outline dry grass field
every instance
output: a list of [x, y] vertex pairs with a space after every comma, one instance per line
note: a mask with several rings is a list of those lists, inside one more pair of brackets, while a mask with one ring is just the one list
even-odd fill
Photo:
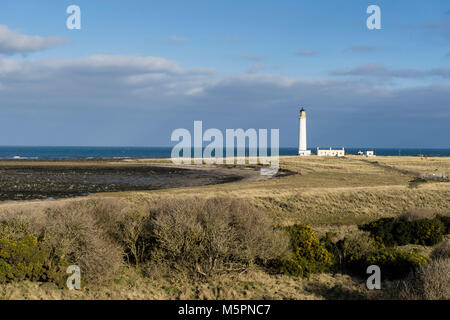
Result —
[[[19, 214], [32, 215], [53, 208], [62, 207], [70, 203], [96, 200], [121, 201], [131, 206], [146, 202], [168, 203], [179, 200], [225, 197], [242, 200], [268, 213], [275, 225], [289, 225], [299, 222], [311, 225], [319, 236], [331, 230], [342, 236], [359, 232], [356, 225], [384, 217], [396, 217], [411, 209], [424, 208], [439, 213], [450, 212], [450, 182], [428, 180], [415, 184], [410, 182], [424, 174], [433, 173], [445, 173], [450, 171], [450, 158], [390, 157], [369, 158], [350, 156], [342, 159], [312, 156], [308, 157], [280, 157], [280, 168], [296, 174], [267, 180], [249, 179], [216, 185], [145, 191], [132, 191], [96, 194], [85, 197], [47, 201], [34, 200], [26, 201], [7, 201], [0, 203], [0, 214]], [[382, 292], [368, 292], [362, 280], [341, 274], [316, 274], [308, 278], [300, 278], [284, 275], [270, 275], [256, 267], [243, 273], [221, 275], [205, 281], [198, 282], [188, 278], [168, 278], [159, 276], [157, 271], [144, 276], [133, 267], [123, 267], [120, 273], [109, 286], [93, 285], [75, 292], [57, 288], [54, 284], [24, 281], [16, 283], [0, 284], [0, 297], [6, 299], [181, 299], [359, 299], [385, 297]], [[119, 160], [125, 166], [130, 164], [167, 163], [168, 159]], [[55, 165], [54, 161], [42, 165]], [[423, 252], [431, 252], [423, 247]]]
[[258, 270], [251, 271], [244, 274], [220, 276], [206, 282], [193, 282], [186, 279], [180, 279], [144, 278], [132, 268], [122, 270], [121, 276], [108, 286], [94, 287], [80, 291], [59, 290], [54, 284], [47, 283], [43, 284], [28, 281], [0, 286], [0, 296], [4, 299], [25, 299], [40, 300], [69, 299], [73, 300], [88, 299], [103, 300], [107, 299], [164, 300], [181, 299], [194, 300], [214, 299], [237, 300], [245, 299], [258, 300], [274, 299], [305, 300], [342, 299], [364, 299], [369, 295], [376, 296], [376, 292], [367, 292], [364, 285], [346, 275], [317, 274], [308, 279], [279, 275], [274, 276]]
[[[239, 182], [213, 186], [151, 191], [147, 192], [120, 193], [116, 196], [124, 196], [130, 199], [152, 197], [171, 198], [200, 196], [204, 197], [229, 196], [243, 198], [271, 211], [277, 223], [284, 224], [303, 222], [314, 226], [353, 225], [382, 217], [398, 215], [412, 208], [427, 208], [445, 212], [450, 211], [450, 183], [429, 181], [413, 188], [410, 184], [417, 174], [401, 172], [395, 169], [421, 168], [417, 175], [425, 171], [426, 163], [430, 164], [430, 170], [446, 171], [450, 165], [450, 158], [429, 158], [425, 159], [416, 157], [377, 157], [373, 160], [369, 161], [362, 157], [351, 156], [344, 159], [310, 156], [312, 157], [280, 157], [280, 168], [295, 172], [295, 175], [263, 181]], [[386, 162], [392, 169], [373, 165], [373, 161]]]

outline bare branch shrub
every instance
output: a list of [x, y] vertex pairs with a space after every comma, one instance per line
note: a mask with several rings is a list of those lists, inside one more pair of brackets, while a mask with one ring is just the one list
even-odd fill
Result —
[[207, 277], [218, 273], [234, 271], [243, 271], [259, 260], [264, 261], [277, 256], [287, 248], [287, 239], [274, 229], [272, 222], [263, 211], [257, 209], [246, 201], [229, 198], [214, 198], [208, 199], [174, 200], [168, 203], [160, 203], [151, 208], [152, 221], [151, 226], [155, 245], [152, 251], [152, 260], [156, 263], [162, 262], [170, 264], [171, 268], [177, 271], [203, 277]]
[[434, 259], [450, 259], [450, 240], [447, 240], [442, 242], [434, 248], [431, 254], [431, 258]]
[[450, 259], [436, 259], [420, 268], [406, 279], [397, 283], [395, 295], [400, 299], [415, 300], [450, 300]]
[[109, 280], [123, 263], [123, 250], [114, 242], [107, 235], [96, 223], [95, 212], [92, 208], [92, 204], [87, 202], [75, 202], [67, 206], [47, 211], [46, 214], [45, 224], [41, 226], [42, 229], [40, 238], [44, 245], [48, 247], [54, 256], [68, 262], [79, 266], [85, 280], [89, 282], [103, 282]]
[[68, 204], [43, 211], [37, 211], [33, 213], [17, 212], [5, 212], [0, 215], [0, 236], [7, 238], [17, 239], [27, 234], [32, 234], [36, 236], [48, 255], [46, 264], [48, 268], [60, 269], [68, 264], [74, 264], [80, 267], [83, 279], [87, 282], [103, 282], [110, 279], [122, 264], [123, 260], [123, 251], [99, 225], [97, 217], [98, 211], [96, 207], [97, 203], [92, 201], [73, 201]]
[[137, 265], [145, 260], [147, 254], [151, 243], [148, 223], [150, 219], [150, 215], [148, 202], [144, 201], [136, 204], [128, 204], [122, 203], [116, 199], [105, 201], [100, 201], [95, 204], [96, 208], [95, 216], [98, 224], [110, 237], [123, 247], [128, 263], [132, 262]]

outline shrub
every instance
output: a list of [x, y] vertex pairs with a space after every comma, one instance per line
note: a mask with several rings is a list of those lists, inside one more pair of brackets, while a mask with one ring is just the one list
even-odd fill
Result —
[[394, 246], [396, 243], [393, 233], [393, 230], [395, 221], [394, 218], [382, 218], [377, 220], [376, 220], [361, 226], [360, 227], [361, 230], [367, 231], [378, 241], [386, 245]]
[[266, 266], [270, 273], [279, 274], [284, 274], [294, 276], [307, 276], [303, 267], [301, 263], [298, 259], [294, 258], [283, 258], [279, 258], [273, 259], [269, 261]]
[[434, 259], [449, 259], [450, 257], [450, 240], [448, 240], [441, 243], [435, 248], [433, 250], [431, 254], [431, 258]]
[[41, 278], [44, 271], [43, 267], [45, 259], [45, 253], [39, 246], [37, 238], [31, 235], [27, 235], [18, 240], [5, 238], [0, 238], [0, 283], [26, 279], [33, 280], [37, 280]]
[[311, 227], [300, 223], [298, 223], [291, 226], [284, 228], [290, 238], [291, 257], [280, 258], [270, 261], [268, 265], [269, 269], [273, 272], [282, 273], [299, 276], [308, 276], [312, 273], [321, 272], [330, 268], [333, 264], [333, 256], [325, 247], [324, 243], [320, 242]]
[[127, 261], [138, 265], [146, 259], [148, 255], [151, 243], [151, 237], [149, 224], [150, 218], [149, 206], [146, 201], [130, 207], [116, 200], [112, 201], [104, 201], [99, 201], [94, 204], [95, 210], [95, 217], [98, 225], [108, 236], [122, 247], [126, 255]]
[[444, 226], [444, 234], [449, 234], [450, 232], [450, 217], [447, 213], [447, 215], [436, 215], [436, 219], [438, 219]]
[[424, 265], [416, 270], [417, 271], [411, 273], [408, 278], [398, 283], [395, 288], [396, 290], [393, 295], [396, 298], [411, 300], [450, 300], [450, 259], [437, 259], [432, 261], [428, 264]]
[[345, 266], [347, 262], [351, 259], [353, 260], [360, 259], [370, 253], [380, 249], [380, 244], [371, 237], [366, 233], [360, 233], [347, 236], [343, 239], [336, 242], [335, 243], [330, 240], [326, 242], [326, 247], [333, 255], [335, 259], [335, 264], [341, 272], [345, 271]]
[[287, 245], [280, 233], [274, 229], [271, 221], [264, 213], [245, 201], [228, 198], [174, 200], [168, 203], [155, 204], [150, 210], [152, 218], [148, 226], [151, 230], [153, 246], [151, 252], [151, 259], [153, 264], [168, 264], [171, 269], [177, 272], [197, 277], [208, 277], [222, 272], [243, 271], [256, 262], [263, 262], [276, 257], [282, 252]]
[[26, 235], [32, 235], [37, 239], [39, 248], [44, 254], [43, 270], [40, 280], [45, 281], [52, 281], [63, 286], [67, 277], [65, 272], [68, 265], [74, 264], [80, 266], [83, 282], [100, 282], [109, 279], [123, 262], [123, 251], [114, 239], [112, 239], [105, 227], [107, 222], [101, 220], [103, 212], [108, 211], [112, 216], [117, 206], [111, 206], [105, 201], [74, 201], [66, 205], [28, 214], [23, 212], [1, 212], [0, 217], [0, 237], [12, 240], [22, 239]]
[[443, 235], [446, 228], [439, 218], [431, 219], [424, 219], [409, 221], [401, 219], [387, 218], [383, 218], [364, 225], [360, 226], [362, 230], [370, 232], [375, 239], [383, 243], [384, 245], [389, 246], [412, 244], [427, 245], [434, 245], [442, 241]]
[[82, 279], [87, 282], [99, 282], [109, 280], [122, 264], [123, 258], [123, 250], [107, 236], [103, 230], [97, 226], [95, 216], [90, 203], [75, 203], [59, 208], [53, 209], [46, 212], [45, 224], [41, 228], [39, 239], [49, 252], [48, 264], [51, 269], [59, 268], [63, 262], [64, 266], [68, 263], [80, 266]]
[[19, 216], [20, 217], [12, 217], [11, 219], [5, 220], [0, 221], [0, 238], [17, 239], [23, 238], [24, 236], [29, 235], [31, 230], [29, 222]]
[[425, 219], [412, 222], [412, 227], [413, 231], [410, 239], [405, 239], [405, 243], [410, 243], [430, 246], [438, 243], [442, 241], [445, 228], [444, 224], [438, 219], [429, 220]]
[[418, 254], [414, 251], [404, 252], [391, 248], [383, 248], [368, 253], [368, 254], [361, 256], [357, 255], [349, 257], [346, 263], [346, 269], [352, 273], [362, 276], [366, 276], [367, 267], [371, 265], [375, 265], [380, 266], [382, 277], [389, 279], [396, 279], [406, 277], [412, 270], [425, 264], [429, 259]]
[[327, 243], [327, 248], [332, 252], [335, 258], [335, 263], [341, 272], [345, 272], [363, 277], [367, 276], [366, 271], [368, 266], [373, 265], [379, 266], [383, 277], [390, 279], [401, 278], [407, 276], [409, 272], [415, 268], [424, 264], [428, 259], [419, 255], [414, 251], [404, 252], [391, 248], [387, 248], [381, 243], [374, 240], [374, 238], [365, 233], [356, 233], [334, 243], [330, 240], [324, 239], [322, 240]]
[[117, 228], [116, 239], [125, 249], [128, 262], [133, 262], [137, 265], [145, 260], [151, 245], [150, 236], [148, 225], [150, 214], [137, 211], [131, 211], [124, 214], [117, 221]]

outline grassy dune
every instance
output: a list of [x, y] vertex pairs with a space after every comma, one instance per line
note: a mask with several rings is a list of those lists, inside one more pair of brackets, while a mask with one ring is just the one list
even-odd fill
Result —
[[[419, 174], [425, 172], [426, 165], [430, 163], [430, 171], [445, 172], [450, 166], [450, 158], [441, 158], [395, 157], [379, 157], [369, 161], [361, 157], [351, 157], [343, 159], [311, 156], [303, 158], [299, 157], [281, 157], [280, 168], [295, 172], [295, 175], [264, 181], [230, 183], [222, 185], [129, 193], [121, 193], [116, 196], [124, 196], [132, 201], [136, 198], [170, 198], [230, 196], [247, 199], [260, 207], [269, 209], [277, 223], [288, 224], [300, 221], [314, 226], [333, 225], [352, 225], [383, 217], [397, 215], [414, 208], [427, 208], [442, 212], [450, 211], [450, 183], [429, 181], [412, 189], [410, 182]], [[391, 169], [374, 165], [372, 161], [378, 161], [394, 168]], [[406, 173], [401, 170], [410, 170], [416, 168], [417, 173]]]

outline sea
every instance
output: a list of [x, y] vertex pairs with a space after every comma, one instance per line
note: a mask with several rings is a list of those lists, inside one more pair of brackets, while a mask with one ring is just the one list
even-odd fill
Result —
[[[171, 158], [172, 147], [87, 147], [79, 146], [75, 147], [53, 146], [0, 146], [0, 159], [102, 159], [109, 158], [121, 159], [128, 158]], [[374, 150], [375, 155], [384, 156], [420, 156], [420, 155], [432, 157], [450, 157], [450, 149], [412, 148], [345, 148], [346, 154], [357, 154], [359, 151]], [[282, 156], [297, 155], [297, 148], [280, 148], [278, 153]], [[310, 148], [314, 152], [316, 148]], [[248, 154], [248, 148], [245, 153]], [[269, 149], [268, 154], [271, 154]]]

